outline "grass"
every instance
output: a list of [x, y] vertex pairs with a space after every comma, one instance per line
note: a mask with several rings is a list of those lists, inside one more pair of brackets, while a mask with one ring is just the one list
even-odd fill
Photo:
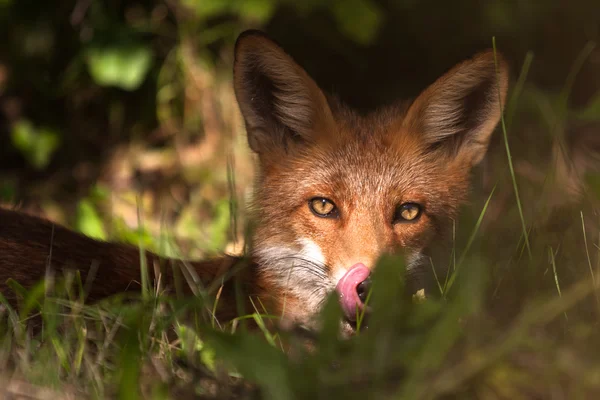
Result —
[[[452, 295], [415, 302], [403, 300], [404, 283], [398, 270], [399, 259], [382, 259], [374, 277], [374, 290], [368, 295], [373, 311], [368, 328], [349, 341], [337, 338], [338, 305], [334, 297], [323, 310], [323, 331], [310, 338], [291, 332], [274, 332], [266, 328], [265, 319], [274, 317], [264, 314], [260, 304], [255, 304], [255, 313], [240, 318], [230, 325], [217, 323], [208, 315], [196, 311], [210, 305], [212, 300], [199, 297], [180, 299], [164, 296], [155, 287], [132, 301], [121, 296], [95, 304], [86, 304], [80, 290], [86, 285], [75, 276], [55, 277], [51, 286], [41, 284], [28, 291], [15, 285], [22, 294], [24, 307], [14, 310], [4, 300], [0, 360], [6, 389], [13, 395], [26, 394], [34, 398], [153, 398], [265, 398], [269, 399], [318, 398], [522, 398], [554, 396], [558, 398], [589, 398], [600, 389], [600, 361], [589, 349], [598, 345], [594, 334], [597, 315], [590, 321], [582, 317], [577, 308], [585, 308], [599, 289], [589, 271], [572, 284], [558, 285], [560, 267], [555, 256], [560, 251], [547, 246], [555, 289], [523, 297], [524, 301], [507, 322], [495, 321], [486, 294], [494, 281], [489, 275], [495, 268], [475, 244], [490, 238], [482, 236], [481, 221], [491, 200], [491, 194], [471, 231], [456, 247], [462, 249], [459, 266], [450, 277], [458, 289]], [[41, 317], [45, 327], [41, 330], [30, 330], [25, 323], [33, 317]], [[252, 333], [238, 327], [247, 318], [259, 325], [259, 332]], [[588, 268], [592, 256], [582, 249], [582, 272]], [[533, 258], [523, 260], [534, 269], [537, 252], [533, 245]], [[308, 351], [304, 345], [308, 341], [315, 351]]]

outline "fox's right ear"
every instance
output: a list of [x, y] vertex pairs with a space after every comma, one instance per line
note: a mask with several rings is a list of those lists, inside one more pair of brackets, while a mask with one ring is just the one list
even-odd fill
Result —
[[300, 66], [275, 43], [262, 32], [251, 30], [242, 33], [237, 40], [235, 48], [234, 77], [234, 86], [237, 100], [245, 122], [250, 148], [261, 156], [287, 149], [296, 142], [311, 142], [318, 131], [325, 132], [333, 126], [333, 118], [325, 96], [316, 84]]

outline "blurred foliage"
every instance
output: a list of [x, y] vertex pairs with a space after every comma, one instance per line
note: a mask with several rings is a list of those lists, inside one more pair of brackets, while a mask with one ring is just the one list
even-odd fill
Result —
[[103, 226], [103, 223], [94, 207], [90, 201], [84, 199], [79, 202], [77, 213], [77, 229], [86, 235], [101, 240], [106, 240], [107, 236]]
[[151, 65], [152, 52], [142, 44], [118, 44], [104, 47], [91, 47], [86, 54], [86, 58], [89, 68], [90, 75], [96, 83], [102, 86], [115, 86], [127, 90], [133, 90], [139, 87], [148, 72]]
[[576, 117], [581, 120], [586, 121], [596, 122], [600, 121], [600, 93], [583, 109], [576, 113]]
[[20, 120], [13, 126], [12, 135], [12, 142], [16, 149], [18, 149], [33, 167], [37, 169], [43, 169], [49, 164], [51, 156], [60, 144], [60, 140], [58, 135], [55, 131], [45, 128], [35, 129], [30, 122], [25, 120]]
[[279, 0], [252, 0], [241, 2], [233, 0], [219, 0], [213, 1], [191, 0], [183, 0], [182, 3], [192, 9], [201, 20], [205, 20], [209, 18], [218, 17], [223, 15], [232, 14], [245, 19], [254, 19], [261, 23], [266, 22], [272, 15]]

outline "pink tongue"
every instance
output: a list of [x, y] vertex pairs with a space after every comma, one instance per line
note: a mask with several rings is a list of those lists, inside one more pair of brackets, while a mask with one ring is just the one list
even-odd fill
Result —
[[348, 271], [340, 280], [337, 285], [336, 289], [338, 293], [341, 306], [347, 318], [352, 321], [356, 320], [357, 309], [360, 310], [363, 308], [363, 304], [358, 295], [357, 290], [357, 286], [369, 276], [370, 271], [363, 263], [359, 263], [351, 267]]

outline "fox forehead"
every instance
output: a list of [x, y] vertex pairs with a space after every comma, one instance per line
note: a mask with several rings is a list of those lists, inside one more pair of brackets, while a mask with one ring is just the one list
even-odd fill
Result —
[[[345, 201], [352, 201], [361, 198], [369, 198], [372, 203], [373, 196], [389, 202], [390, 196], [399, 200], [424, 201], [437, 191], [446, 191], [450, 189], [449, 185], [458, 184], [464, 171], [455, 163], [439, 154], [433, 156], [420, 138], [420, 134], [402, 126], [402, 119], [387, 117], [388, 112], [372, 114], [365, 117], [346, 111], [336, 116], [336, 125], [332, 131], [314, 133], [315, 140], [285, 155], [276, 164], [263, 169], [267, 188], [281, 190], [281, 184], [290, 183], [285, 193], [295, 193], [295, 195], [332, 196]], [[450, 173], [454, 181], [450, 182], [443, 177], [450, 177]]]

